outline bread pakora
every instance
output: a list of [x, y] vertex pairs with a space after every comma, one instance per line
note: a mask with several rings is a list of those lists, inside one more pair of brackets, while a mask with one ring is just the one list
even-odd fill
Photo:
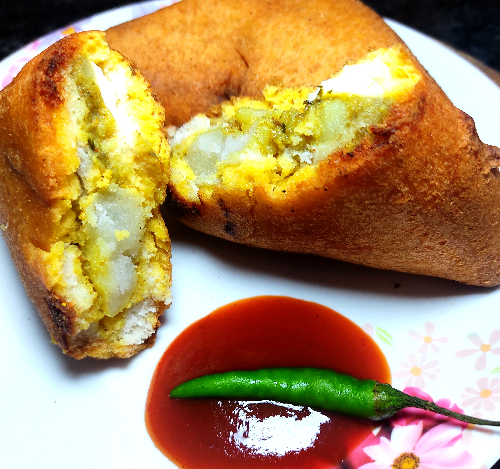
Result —
[[277, 0], [249, 2], [187, 0], [109, 31], [110, 43], [137, 61], [166, 107], [166, 122], [171, 125], [172, 173], [166, 200], [174, 215], [187, 226], [228, 240], [269, 249], [319, 255], [378, 268], [442, 277], [474, 285], [490, 286], [500, 284], [500, 208], [499, 149], [480, 142], [472, 119], [454, 106], [397, 35], [374, 12], [356, 0]]
[[108, 46], [103, 32], [86, 32], [67, 36], [30, 61], [0, 94], [0, 221], [4, 236], [25, 286], [53, 339], [66, 353], [78, 359], [89, 356], [100, 358], [128, 357], [153, 344], [161, 313], [170, 302], [171, 273], [169, 236], [159, 212], [159, 206], [164, 200], [169, 171], [169, 147], [163, 131], [164, 111], [154, 98], [148, 83], [133, 64]]

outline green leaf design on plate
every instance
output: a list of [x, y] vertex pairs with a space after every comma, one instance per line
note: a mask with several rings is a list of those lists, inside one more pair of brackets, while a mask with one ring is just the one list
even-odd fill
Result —
[[394, 340], [390, 334], [385, 330], [379, 327], [377, 327], [375, 331], [377, 336], [384, 342], [393, 348], [394, 344]]
[[500, 367], [496, 367], [498, 368], [494, 368], [492, 371], [491, 369], [491, 373], [500, 373]]

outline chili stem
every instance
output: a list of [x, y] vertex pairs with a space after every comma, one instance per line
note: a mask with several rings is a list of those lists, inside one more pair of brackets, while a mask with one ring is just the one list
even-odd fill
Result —
[[429, 411], [471, 424], [479, 425], [500, 426], [500, 421], [495, 421], [473, 417], [453, 411], [449, 409], [441, 407], [434, 403], [420, 398], [403, 393], [403, 392], [393, 388], [393, 390], [403, 395], [404, 403], [405, 407], [409, 407], [418, 408]]

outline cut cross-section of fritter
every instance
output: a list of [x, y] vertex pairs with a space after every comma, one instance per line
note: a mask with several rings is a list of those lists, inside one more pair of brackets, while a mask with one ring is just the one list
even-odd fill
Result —
[[163, 132], [164, 110], [154, 99], [148, 83], [133, 64], [107, 46], [103, 32], [89, 32], [70, 35], [55, 44], [28, 63], [10, 85], [0, 93], [0, 219], [4, 235], [28, 292], [56, 343], [67, 353], [76, 358], [91, 356], [101, 358], [130, 356], [153, 343], [161, 314], [170, 301], [171, 270], [169, 236], [159, 212], [168, 179], [169, 147]]
[[181, 221], [198, 230], [240, 243], [271, 249], [315, 254], [379, 268], [443, 277], [471, 284], [489, 286], [500, 283], [500, 180], [498, 173], [500, 150], [480, 142], [471, 118], [455, 108], [439, 87], [402, 45], [370, 51], [362, 60], [347, 63], [339, 72], [316, 88], [273, 85], [265, 88], [262, 99], [234, 98], [206, 115], [199, 115], [178, 129], [170, 128], [172, 152], [171, 173], [167, 200], [173, 212]]
[[391, 105], [413, 88], [420, 77], [419, 72], [405, 61], [399, 48], [371, 52], [364, 61], [347, 66], [336, 76], [323, 82], [317, 89], [305, 87], [291, 88], [275, 85], [265, 87], [262, 100], [235, 98], [223, 104], [211, 119], [204, 115], [197, 116], [179, 130], [171, 127], [172, 159], [172, 185], [186, 200], [197, 202], [210, 196], [215, 186], [252, 192], [257, 185], [271, 195], [312, 176], [318, 163], [339, 150], [349, 153], [364, 139], [374, 140], [375, 128], [383, 123], [389, 113]]

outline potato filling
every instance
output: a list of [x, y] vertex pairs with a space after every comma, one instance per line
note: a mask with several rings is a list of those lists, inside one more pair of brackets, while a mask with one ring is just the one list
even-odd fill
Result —
[[67, 107], [70, 113], [69, 131], [76, 136], [75, 147], [80, 163], [77, 173], [81, 184], [81, 194], [72, 204], [73, 222], [62, 241], [53, 245], [49, 256], [55, 272], [59, 272], [59, 281], [53, 289], [69, 300], [78, 313], [77, 324], [80, 331], [75, 340], [91, 335], [113, 340], [124, 345], [141, 343], [154, 332], [156, 321], [156, 302], [170, 302], [170, 279], [166, 269], [169, 260], [165, 247], [168, 242], [168, 235], [163, 225], [155, 218], [158, 205], [162, 202], [166, 176], [161, 169], [161, 162], [168, 163], [168, 146], [161, 136], [161, 111], [150, 95], [145, 84], [134, 79], [135, 71], [118, 54], [108, 50], [91, 50], [74, 64], [68, 79], [69, 90]]
[[297, 182], [310, 175], [310, 169], [340, 149], [349, 153], [364, 139], [370, 137], [372, 128], [385, 120], [392, 105], [414, 87], [420, 76], [399, 47], [371, 52], [363, 61], [347, 65], [336, 75], [315, 89], [304, 87], [295, 89], [268, 85], [263, 92], [263, 99], [235, 98], [221, 105], [212, 119], [200, 114], [179, 129], [170, 129], [172, 152], [172, 167], [171, 182], [186, 200], [199, 202], [199, 192], [209, 195], [215, 185], [220, 185], [228, 189], [251, 190], [256, 183], [271, 192], [293, 181]]
[[112, 317], [121, 311], [129, 302], [137, 282], [137, 276], [134, 263], [139, 255], [140, 244], [147, 217], [152, 215], [143, 208], [144, 198], [129, 190], [122, 189], [115, 185], [97, 193], [92, 202], [86, 210], [87, 223], [83, 226], [86, 242], [83, 251], [88, 262], [88, 274], [101, 298], [108, 315]]

